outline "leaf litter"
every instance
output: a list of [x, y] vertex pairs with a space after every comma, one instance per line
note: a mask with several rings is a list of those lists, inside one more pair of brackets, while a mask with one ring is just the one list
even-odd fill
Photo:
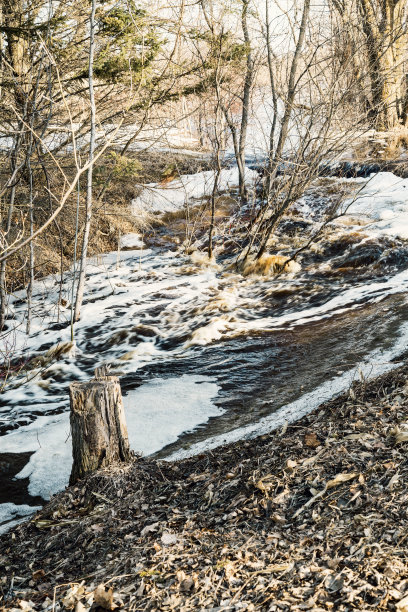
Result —
[[178, 462], [161, 462], [137, 457], [128, 465], [99, 471], [54, 497], [30, 522], [20, 525], [0, 539], [0, 610], [99, 611], [121, 609], [132, 611], [152, 610], [253, 611], [391, 610], [408, 612], [408, 365], [372, 381], [355, 382], [350, 392], [321, 406], [312, 414], [279, 431], [251, 440], [245, 440]]

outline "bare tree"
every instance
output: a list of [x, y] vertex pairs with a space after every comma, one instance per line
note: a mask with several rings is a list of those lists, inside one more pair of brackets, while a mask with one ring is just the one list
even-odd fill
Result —
[[90, 109], [90, 131], [89, 154], [88, 158], [89, 166], [87, 173], [86, 214], [85, 226], [83, 238], [77, 291], [76, 296], [74, 316], [74, 321], [78, 321], [80, 317], [80, 312], [83, 299], [85, 284], [87, 256], [92, 216], [93, 178], [93, 169], [95, 146], [96, 116], [96, 111], [94, 87], [94, 65], [95, 43], [95, 30], [96, 0], [92, 0], [90, 19], [90, 36], [89, 55], [88, 78]]
[[[228, 12], [217, 17], [214, 10], [210, 12], [203, 0], [201, 4], [202, 10], [210, 35], [210, 44], [216, 57], [222, 57], [222, 70], [217, 68], [218, 76], [214, 83], [219, 107], [224, 115], [226, 123], [230, 132], [239, 179], [239, 194], [241, 203], [245, 204], [248, 199], [247, 187], [245, 177], [247, 132], [251, 108], [251, 99], [256, 76], [256, 67], [257, 63], [251, 39], [251, 30], [249, 22], [250, 0], [239, 0], [240, 22], [242, 40], [241, 42], [237, 33], [231, 33], [231, 29], [224, 27]], [[239, 73], [242, 68], [244, 75], [242, 79]]]
[[333, 0], [333, 5], [341, 18], [344, 27], [349, 28], [352, 23], [356, 33], [360, 33], [365, 44], [365, 65], [368, 69], [371, 87], [371, 117], [376, 128], [382, 130], [391, 129], [406, 121], [407, 92], [404, 65], [408, 58], [407, 7], [405, 0]]

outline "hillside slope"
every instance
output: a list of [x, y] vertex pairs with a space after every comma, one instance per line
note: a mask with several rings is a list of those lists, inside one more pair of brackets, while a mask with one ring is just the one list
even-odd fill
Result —
[[408, 466], [404, 422], [408, 421], [407, 365], [375, 380], [356, 384], [347, 395], [338, 398], [282, 431], [232, 445], [173, 464], [137, 458], [127, 467], [98, 472], [58, 495], [28, 523], [22, 525], [0, 539], [1, 609], [22, 609], [112, 609], [116, 606], [132, 610], [408, 610], [408, 562], [405, 542], [408, 536], [407, 493]]

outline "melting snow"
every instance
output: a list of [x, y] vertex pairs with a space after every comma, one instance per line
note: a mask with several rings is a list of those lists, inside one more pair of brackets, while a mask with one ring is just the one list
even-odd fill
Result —
[[[213, 188], [215, 175], [213, 171], [206, 171], [190, 175], [185, 175], [164, 185], [153, 183], [145, 187], [140, 195], [132, 201], [132, 207], [133, 213], [137, 216], [145, 212], [175, 212], [183, 208], [186, 204], [202, 198], [211, 195]], [[225, 191], [238, 185], [238, 168], [222, 169], [219, 179], [218, 191]], [[258, 172], [247, 168], [245, 177], [247, 184], [253, 184], [260, 179]]]
[[356, 215], [367, 217], [373, 221], [365, 230], [369, 229], [372, 234], [394, 236], [402, 238], [408, 238], [408, 179], [402, 179], [389, 172], [382, 172], [371, 175], [368, 181], [364, 179], [356, 179], [355, 181], [365, 183], [354, 200], [348, 200], [346, 203], [348, 215]]
[[130, 233], [125, 235], [121, 236], [120, 240], [120, 244], [121, 248], [134, 249], [144, 248], [144, 243], [142, 238], [140, 234], [136, 233]]
[[5, 503], [0, 505], [0, 535], [1, 535], [24, 520], [29, 516], [41, 508], [38, 506], [20, 505], [16, 505], [12, 503]]
[[[315, 306], [305, 303], [297, 309], [289, 308], [281, 315], [264, 308], [262, 299], [271, 282], [278, 288], [280, 281], [271, 281], [231, 274], [224, 277], [217, 266], [198, 266], [193, 276], [182, 268], [188, 259], [175, 253], [157, 253], [147, 250], [123, 252], [119, 266], [116, 252], [93, 260], [88, 270], [88, 282], [81, 320], [75, 327], [77, 354], [54, 364], [48, 369], [49, 379], [36, 378], [19, 389], [11, 389], [2, 395], [8, 406], [0, 411], [4, 421], [13, 420], [22, 408], [35, 406], [37, 413], [66, 405], [68, 384], [72, 381], [89, 378], [89, 355], [96, 366], [105, 361], [119, 365], [123, 373], [131, 372], [151, 361], [168, 360], [213, 342], [258, 331], [286, 329], [328, 317], [358, 307], [361, 303], [376, 302], [389, 295], [408, 291], [408, 269], [385, 280], [338, 289], [337, 294]], [[222, 412], [213, 402], [219, 388], [214, 380], [198, 376], [182, 376], [178, 378], [155, 379], [132, 391], [125, 400], [131, 446], [137, 451], [149, 454], [176, 440], [183, 432], [191, 430]], [[46, 498], [66, 485], [71, 467], [71, 449], [67, 412], [58, 415], [38, 416], [36, 421], [1, 438], [2, 452], [33, 452], [31, 459], [17, 477], [30, 479], [29, 493]], [[372, 220], [370, 231], [408, 238], [408, 179], [400, 179], [389, 173], [381, 173], [364, 182], [359, 193], [348, 209], [348, 214], [363, 215]], [[11, 298], [10, 309], [14, 315], [16, 347], [43, 354], [51, 346], [70, 339], [70, 328], [53, 328], [58, 302], [58, 280], [50, 277], [36, 284], [34, 290], [35, 315], [32, 325], [33, 333], [28, 341], [23, 331], [25, 306], [23, 291]], [[180, 457], [245, 437], [252, 437], [275, 428], [287, 420], [295, 420], [347, 386], [356, 371], [350, 370], [258, 422], [210, 439], [172, 456]], [[151, 211], [178, 210], [189, 200], [206, 196], [212, 191], [214, 176], [211, 171], [186, 176], [165, 186], [151, 185], [133, 203], [134, 209], [149, 207]], [[369, 354], [363, 370], [374, 375], [393, 367], [387, 363], [404, 349], [408, 338], [408, 331], [403, 327], [400, 340], [392, 351]], [[20, 520], [28, 508], [4, 504], [0, 508], [0, 522]], [[221, 179], [222, 188], [237, 184], [237, 169], [224, 170]], [[122, 246], [142, 247], [140, 235], [122, 239]], [[72, 271], [64, 278], [64, 297], [70, 296], [72, 277]], [[257, 181], [258, 173], [248, 170], [248, 181]], [[69, 308], [61, 314], [63, 322], [69, 320]], [[138, 333], [148, 328], [149, 338]], [[295, 281], [286, 279], [285, 288]]]
[[128, 393], [124, 398], [124, 402], [130, 443], [133, 450], [141, 452], [146, 455], [156, 452], [165, 446], [176, 441], [182, 433], [192, 430], [212, 417], [218, 416], [224, 412], [213, 403], [213, 399], [218, 395], [218, 385], [206, 377], [193, 375], [184, 375], [167, 379], [157, 378], [143, 385], [137, 389]]
[[[218, 393], [218, 385], [207, 377], [190, 375], [165, 379], [159, 378], [145, 384], [127, 394], [124, 398], [125, 410], [131, 448], [136, 452], [148, 455], [177, 440], [180, 435], [204, 423], [211, 417], [216, 417], [224, 412], [212, 402]], [[46, 500], [67, 486], [72, 464], [72, 446], [70, 437], [69, 412], [51, 416], [40, 416], [35, 422], [21, 428], [1, 438], [1, 452], [19, 453], [29, 451], [33, 452], [28, 463], [17, 476], [18, 479], [29, 478], [28, 492], [33, 496], [40, 496]], [[18, 506], [8, 503], [0, 505], [0, 534], [2, 522], [14, 520], [14, 514], [27, 515], [38, 509], [27, 506]]]
[[364, 378], [374, 378], [400, 365], [393, 360], [401, 355], [406, 348], [408, 341], [408, 324], [402, 324], [400, 331], [400, 336], [392, 348], [386, 351], [378, 350], [371, 352], [359, 366], [327, 381], [312, 391], [303, 395], [297, 400], [280, 408], [280, 409], [256, 422], [213, 437], [201, 442], [192, 445], [187, 449], [181, 449], [166, 457], [166, 461], [178, 460], [198, 454], [217, 447], [244, 439], [250, 439], [273, 431], [287, 423], [292, 423], [314, 410], [320, 405], [345, 391], [356, 378], [357, 372]]

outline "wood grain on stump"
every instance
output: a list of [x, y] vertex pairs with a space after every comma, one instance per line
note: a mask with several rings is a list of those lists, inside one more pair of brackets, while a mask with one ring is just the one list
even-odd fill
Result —
[[116, 462], [125, 462], [129, 460], [130, 453], [127, 428], [125, 418], [120, 384], [118, 377], [110, 376], [104, 376], [85, 382], [75, 382], [70, 385], [70, 418], [73, 452], [73, 464], [70, 479], [71, 486], [88, 473]]

